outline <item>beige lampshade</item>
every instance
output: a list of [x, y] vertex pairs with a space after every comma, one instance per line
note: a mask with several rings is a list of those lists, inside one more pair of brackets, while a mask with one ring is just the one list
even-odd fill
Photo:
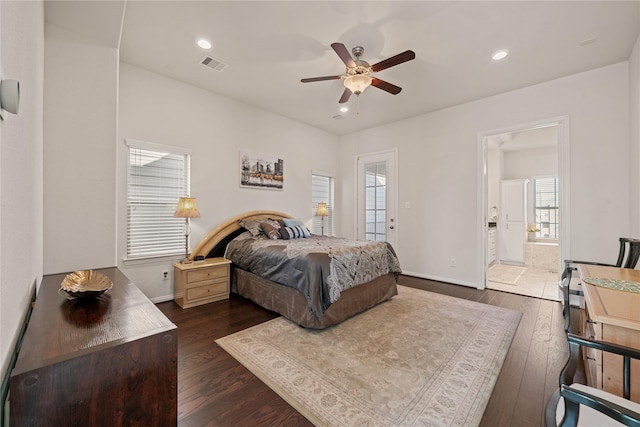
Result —
[[359, 74], [355, 74], [357, 75], [352, 75], [344, 79], [343, 85], [348, 88], [353, 94], [358, 95], [362, 93], [365, 89], [371, 85], [372, 78], [367, 75]]
[[328, 212], [327, 205], [325, 202], [319, 202], [317, 208], [316, 216], [328, 216]]
[[180, 197], [177, 208], [174, 214], [174, 217], [183, 218], [200, 218], [200, 213], [197, 206], [197, 202], [196, 198], [188, 197]]

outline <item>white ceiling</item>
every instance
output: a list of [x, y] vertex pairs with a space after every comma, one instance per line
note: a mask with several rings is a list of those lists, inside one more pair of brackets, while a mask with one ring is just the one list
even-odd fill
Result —
[[[294, 119], [339, 135], [395, 121], [576, 73], [627, 60], [640, 31], [640, 1], [352, 1], [131, 1], [48, 1], [44, 4], [46, 22], [90, 36], [98, 42], [119, 48], [122, 61]], [[379, 72], [375, 76], [401, 87], [403, 91], [395, 97], [372, 86], [359, 97], [352, 96], [348, 104], [351, 110], [340, 118], [338, 101], [344, 89], [340, 80], [300, 84], [300, 78], [342, 74], [346, 68], [329, 45], [340, 41], [350, 49], [358, 44], [366, 48], [362, 58], [372, 64], [409, 49], [416, 53], [415, 60]], [[221, 73], [199, 64], [205, 53], [229, 65]], [[494, 62], [490, 57], [497, 49], [508, 49], [510, 54], [504, 61]], [[202, 36], [214, 44], [209, 52], [198, 48], [194, 42]]]

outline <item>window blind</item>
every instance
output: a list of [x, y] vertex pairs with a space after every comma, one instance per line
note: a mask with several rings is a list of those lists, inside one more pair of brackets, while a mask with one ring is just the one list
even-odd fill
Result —
[[173, 217], [179, 198], [190, 195], [190, 154], [180, 149], [152, 144], [127, 140], [129, 148], [127, 187], [127, 258], [143, 258], [185, 254], [185, 219]]
[[537, 236], [542, 238], [557, 239], [559, 230], [558, 224], [559, 220], [558, 210], [559, 206], [558, 201], [558, 177], [547, 177], [545, 178], [536, 178], [533, 180], [534, 186], [534, 201], [535, 219], [537, 227], [540, 231], [538, 231]]
[[322, 228], [322, 218], [316, 215], [318, 203], [323, 202], [327, 203], [328, 216], [324, 217], [324, 234], [334, 236], [333, 229], [334, 194], [334, 178], [327, 176], [312, 174], [312, 233], [320, 235]]

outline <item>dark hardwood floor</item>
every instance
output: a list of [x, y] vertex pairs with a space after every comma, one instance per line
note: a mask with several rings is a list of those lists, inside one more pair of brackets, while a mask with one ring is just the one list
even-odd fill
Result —
[[[217, 345], [214, 340], [274, 318], [276, 314], [268, 311], [243, 298], [234, 295], [228, 300], [183, 310], [173, 301], [157, 304], [161, 311], [178, 326], [178, 418], [180, 427], [193, 426], [311, 426], [309, 422], [275, 393]], [[492, 290], [482, 290], [405, 276], [401, 276], [398, 284], [521, 311], [523, 315], [480, 425], [485, 427], [516, 426], [542, 426], [544, 406], [548, 398], [557, 386], [559, 373], [567, 359], [567, 346], [563, 327], [562, 306], [557, 302], [523, 296]]]

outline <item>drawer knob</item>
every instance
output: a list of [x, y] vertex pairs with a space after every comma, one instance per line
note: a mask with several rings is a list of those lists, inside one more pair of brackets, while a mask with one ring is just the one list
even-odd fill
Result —
[[596, 361], [596, 359], [592, 357], [587, 356], [586, 358], [589, 360]]

